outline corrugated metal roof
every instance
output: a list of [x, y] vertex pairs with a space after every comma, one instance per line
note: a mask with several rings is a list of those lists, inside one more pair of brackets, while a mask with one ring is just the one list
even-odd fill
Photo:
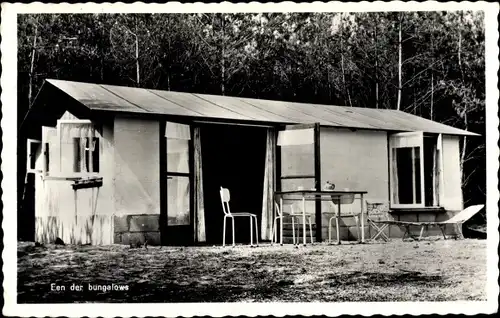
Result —
[[239, 121], [292, 124], [319, 122], [323, 126], [343, 127], [397, 131], [419, 131], [457, 135], [478, 135], [473, 133], [429, 120], [397, 110], [377, 109], [288, 102], [213, 95], [186, 93], [127, 87], [86, 83], [47, 79], [49, 83], [91, 110], [98, 110], [102, 111], [144, 113], [192, 117], [200, 120], [213, 119], [226, 119]]

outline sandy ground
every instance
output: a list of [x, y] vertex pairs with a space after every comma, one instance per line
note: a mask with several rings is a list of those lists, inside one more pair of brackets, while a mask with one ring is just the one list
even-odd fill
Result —
[[[246, 246], [228, 247], [155, 247], [131, 249], [127, 246], [108, 246], [102, 247], [80, 246], [53, 246], [36, 247], [31, 243], [18, 243], [18, 303], [105, 302], [212, 302], [243, 301], [247, 302], [290, 301], [427, 301], [486, 300], [486, 240], [462, 240], [430, 240], [418, 242], [405, 242], [399, 241], [336, 245], [319, 244], [296, 248], [291, 245], [281, 247], [266, 245], [255, 248]], [[72, 285], [81, 287], [80, 291], [70, 289]], [[95, 288], [99, 285], [101, 290], [89, 290], [89, 285]]]

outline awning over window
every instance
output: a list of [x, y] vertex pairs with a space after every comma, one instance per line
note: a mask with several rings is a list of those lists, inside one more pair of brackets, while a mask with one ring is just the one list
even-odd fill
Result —
[[289, 130], [279, 131], [277, 144], [279, 146], [302, 145], [310, 144], [314, 144], [314, 131], [313, 127], [308, 129], [295, 129]]
[[190, 127], [191, 126], [182, 124], [171, 122], [167, 122], [166, 125], [165, 137], [172, 139], [189, 140], [191, 139], [190, 131]]

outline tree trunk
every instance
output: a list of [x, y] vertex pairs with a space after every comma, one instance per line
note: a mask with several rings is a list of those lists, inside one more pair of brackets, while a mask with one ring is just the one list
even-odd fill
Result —
[[[170, 91], [171, 89], [171, 81], [170, 77], [171, 71], [171, 61], [169, 60], [163, 59], [165, 60], [163, 61], [168, 63], [167, 72], [167, 90]], [[169, 35], [167, 43], [168, 47], [168, 53], [170, 56], [171, 48], [171, 36]], [[166, 15], [166, 25], [170, 27], [170, 22], [169, 15]]]
[[341, 61], [342, 78], [344, 89], [344, 94], [346, 94], [348, 98], [348, 102], [350, 107], [352, 107], [352, 103], [350, 95], [348, 88], [346, 84], [345, 73], [344, 58], [343, 39], [344, 28], [343, 23], [343, 15], [341, 12], [341, 28], [340, 41]]
[[37, 35], [37, 30], [38, 26], [35, 22], [35, 32], [31, 56], [30, 71], [29, 76], [28, 97], [28, 107], [31, 107], [33, 94], [33, 87], [34, 67], [34, 63], [36, 51]]
[[136, 17], [135, 28], [135, 51], [136, 69], [136, 78], [137, 86], [140, 87], [140, 73], [139, 56], [139, 52], [138, 33], [137, 19]]
[[434, 104], [433, 106], [434, 100], [433, 96], [434, 94], [434, 67], [435, 63], [434, 50], [434, 40], [433, 36], [434, 28], [432, 28], [430, 37], [431, 55], [432, 67], [430, 68], [431, 76], [431, 87], [430, 106], [430, 119], [433, 120], [433, 110]]
[[[460, 27], [458, 30], [458, 53], [457, 51], [458, 57], [458, 62], [460, 70], [461, 75], [462, 83], [464, 83], [464, 74], [463, 70], [461, 57], [462, 45], [462, 37]], [[463, 168], [465, 159], [467, 142], [467, 138], [465, 135], [463, 138], [463, 142], [462, 151], [460, 159], [460, 165], [462, 181], [463, 183], [464, 177], [464, 170]], [[468, 131], [468, 121], [467, 106], [468, 105], [464, 104], [463, 116], [464, 122], [464, 129]], [[462, 23], [462, 16], [459, 12], [460, 20], [460, 26]]]
[[170, 69], [167, 74], [167, 91], [170, 91], [171, 90], [170, 77]]
[[433, 70], [431, 70], [431, 88], [430, 105], [430, 119], [433, 120], [433, 110], [434, 104], [433, 106], [434, 101], [433, 97], [434, 93], [434, 77]]
[[100, 68], [100, 76], [101, 82], [104, 82], [104, 53], [101, 53], [102, 55], [101, 54], [100, 65], [101, 63]]
[[222, 34], [221, 41], [221, 85], [220, 87], [221, 89], [221, 93], [224, 97], [225, 93], [225, 43], [225, 29], [225, 20], [224, 22], [225, 16], [226, 15], [222, 14], [221, 30]]
[[374, 25], [374, 32], [375, 52], [375, 105], [378, 110], [379, 107], [379, 92], [378, 71], [378, 36], [377, 27], [378, 19], [378, 15], [376, 12], [376, 17]]
[[402, 90], [402, 25], [403, 15], [404, 14], [400, 13], [399, 20], [398, 41], [398, 52], [399, 56], [398, 63], [398, 90], [397, 101], [397, 105], [396, 110], [400, 110], [401, 106]]
[[[464, 164], [466, 155], [467, 147], [467, 136], [464, 136], [463, 138], [463, 142], [462, 151], [460, 157], [460, 163], [461, 181], [462, 187], [464, 186], [463, 181], [465, 180], [464, 169]], [[466, 109], [465, 108], [464, 112], [465, 130], [468, 130], [468, 122]]]
[[[460, 27], [458, 30], [458, 62], [462, 80], [463, 83], [464, 79], [464, 74], [462, 64], [461, 54], [462, 46], [462, 37]], [[460, 24], [461, 26], [463, 22], [462, 20], [462, 16], [459, 12], [460, 20]]]

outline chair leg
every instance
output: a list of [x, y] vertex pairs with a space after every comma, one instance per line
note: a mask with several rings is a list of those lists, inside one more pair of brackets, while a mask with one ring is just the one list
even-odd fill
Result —
[[231, 246], [235, 247], [235, 221], [234, 217], [231, 217], [232, 221], [232, 229], [233, 245]]
[[380, 233], [383, 240], [384, 239], [386, 242], [389, 241], [389, 237], [383, 232], [385, 229], [385, 228], [389, 228], [390, 231], [390, 226], [391, 225], [387, 224], [382, 228], [382, 232]]
[[226, 214], [223, 219], [223, 247], [225, 247], [225, 243], [226, 227], [227, 219]]
[[370, 224], [372, 227], [373, 228], [378, 232], [370, 238], [372, 239], [370, 240], [375, 240], [377, 239], [380, 234], [381, 236], [382, 231], [386, 228], [385, 227], [384, 225], [380, 226], [380, 227], [376, 225], [377, 224], [371, 222]]
[[254, 216], [255, 224], [256, 240], [256, 244], [257, 248], [259, 244], [259, 236], [258, 225], [258, 221], [256, 216]]
[[361, 236], [359, 221], [359, 217], [357, 216], [354, 217], [355, 220], [357, 232], [357, 238], [358, 242], [361, 242], [361, 238], [360, 234]]
[[253, 246], [253, 218], [254, 217], [250, 216], [250, 246]]
[[405, 225], [405, 231], [402, 238], [403, 241], [406, 237], [406, 236], [411, 237], [410, 234], [410, 232], [409, 225]]
[[311, 217], [309, 217], [309, 227], [311, 242], [312, 245], [313, 243], [313, 239], [312, 228], [312, 224]]
[[271, 239], [271, 244], [276, 243], [277, 241], [277, 235], [276, 231], [277, 227], [277, 222], [278, 218], [277, 216], [274, 220], [272, 228]]
[[329, 221], [328, 229], [329, 241], [329, 245], [331, 242], [331, 236], [332, 222], [332, 218], [330, 218]]
[[336, 217], [335, 219], [336, 223], [336, 227], [337, 239], [337, 244], [341, 244], [340, 235], [339, 219], [339, 217]]
[[440, 224], [439, 227], [443, 235], [445, 241], [447, 238], [445, 234], [445, 228], [446, 224]]
[[464, 239], [462, 228], [462, 224], [457, 223], [456, 225], [455, 223], [457, 233], [457, 237], [460, 239]]
[[425, 231], [425, 225], [422, 225], [421, 228], [420, 234], [418, 240], [420, 241], [422, 239], [424, 231]]
[[389, 240], [385, 233], [382, 232], [389, 226], [388, 224], [384, 224], [381, 226], [380, 227], [373, 222], [370, 221], [370, 225], [378, 232], [373, 236], [372, 236], [371, 240], [375, 240], [379, 237], [377, 236], [381, 236], [382, 239], [387, 242]]
[[274, 236], [276, 219], [273, 219], [273, 223], [271, 231], [270, 242], [271, 240], [271, 245], [273, 245], [274, 240]]
[[281, 216], [280, 219], [280, 244], [282, 247], [283, 243], [283, 216]]

